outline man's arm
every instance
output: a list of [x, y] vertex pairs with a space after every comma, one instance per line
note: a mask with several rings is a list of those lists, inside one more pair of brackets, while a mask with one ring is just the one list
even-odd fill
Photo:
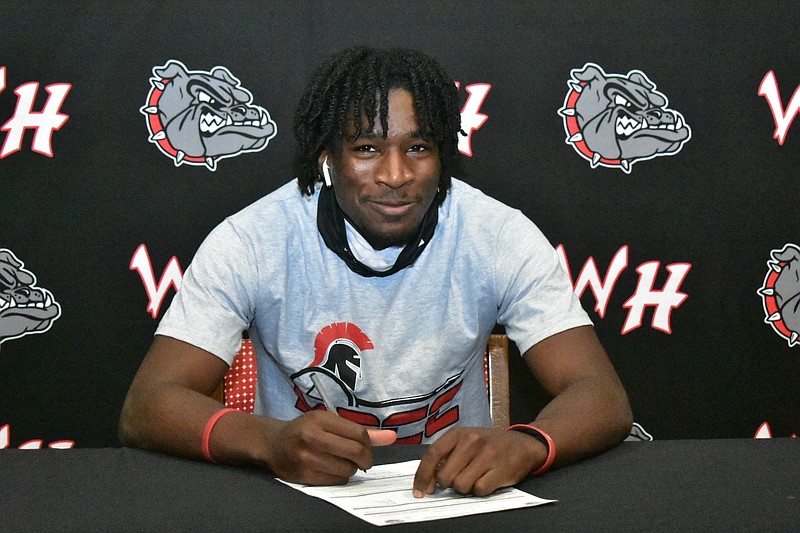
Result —
[[[589, 325], [556, 334], [538, 343], [525, 353], [524, 357], [536, 379], [553, 398], [539, 414], [533, 424], [551, 437], [557, 450], [554, 466], [563, 466], [616, 445], [628, 435], [632, 422], [632, 414], [625, 391], [594, 331]], [[460, 492], [486, 495], [502, 487], [516, 484], [543, 465], [547, 456], [547, 447], [531, 436], [515, 431], [472, 428], [454, 428], [437, 440], [422, 459], [415, 478], [414, 493], [418, 497], [434, 491], [437, 484], [454, 488]]]
[[[285, 421], [242, 413], [230, 413], [219, 419], [212, 431], [209, 446], [212, 455], [217, 462], [231, 464], [259, 465], [267, 468], [283, 479], [312, 484], [343, 484], [358, 470], [372, 467], [372, 444], [385, 444], [388, 437], [394, 437], [394, 432], [377, 432], [371, 434], [363, 427], [326, 411], [314, 411], [290, 421]], [[165, 336], [156, 337], [134, 379], [123, 406], [119, 429], [120, 440], [124, 444], [185, 457], [202, 458], [201, 441], [207, 421], [224, 406], [210, 397], [225, 375], [228, 366], [213, 354], [184, 342]]]
[[525, 360], [538, 381], [553, 398], [538, 415], [534, 424], [551, 436], [557, 445], [556, 466], [562, 466], [615, 446], [628, 436], [633, 422], [633, 417], [626, 392], [592, 327], [584, 326], [569, 330], [542, 341], [524, 353]]

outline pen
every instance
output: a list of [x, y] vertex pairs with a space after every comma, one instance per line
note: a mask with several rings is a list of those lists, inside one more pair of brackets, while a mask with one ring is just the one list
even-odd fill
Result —
[[310, 378], [321, 397], [326, 408], [330, 413], [338, 414], [335, 406], [325, 390], [322, 386], [316, 374], [311, 374]]
[[[321, 384], [316, 374], [311, 374], [310, 378], [314, 386], [319, 393], [327, 410], [335, 415], [339, 416], [335, 406], [333, 402]], [[389, 441], [385, 442], [385, 444], [390, 444], [394, 442], [397, 436], [395, 436]], [[391, 430], [382, 430], [377, 433], [391, 433]], [[360, 469], [365, 473], [367, 469]]]
[[[316, 374], [311, 374], [310, 378], [314, 386], [317, 390], [322, 398], [324, 404], [327, 410], [332, 413], [338, 416], [338, 413], [335, 406], [325, 390], [322, 386]], [[367, 471], [364, 469], [360, 469], [364, 472]]]

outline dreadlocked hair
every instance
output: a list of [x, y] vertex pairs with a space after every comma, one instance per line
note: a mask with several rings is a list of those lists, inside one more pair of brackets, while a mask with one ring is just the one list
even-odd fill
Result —
[[441, 171], [436, 199], [440, 205], [444, 200], [450, 187], [452, 166], [457, 156], [458, 135], [461, 131], [457, 88], [452, 80], [435, 60], [424, 54], [413, 50], [399, 49], [382, 50], [363, 47], [356, 47], [341, 51], [325, 61], [310, 80], [300, 100], [294, 116], [294, 134], [298, 143], [295, 159], [295, 171], [302, 194], [311, 196], [319, 179], [318, 158], [323, 149], [336, 150], [347, 133], [348, 125], [355, 125], [355, 132], [360, 132], [363, 118], [367, 119], [370, 132], [379, 121], [385, 138], [388, 132], [388, 93], [394, 89], [405, 89], [412, 93], [419, 127], [438, 145]]

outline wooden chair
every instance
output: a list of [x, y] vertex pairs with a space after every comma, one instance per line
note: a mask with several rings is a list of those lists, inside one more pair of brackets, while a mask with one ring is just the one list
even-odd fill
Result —
[[491, 334], [488, 342], [485, 360], [485, 374], [491, 419], [494, 427], [504, 429], [509, 426], [510, 412], [509, 371], [508, 363], [509, 351], [509, 340], [506, 334]]
[[[505, 334], [492, 334], [487, 345], [484, 367], [491, 419], [494, 427], [505, 428], [509, 426], [509, 382], [508, 363], [509, 341]], [[227, 406], [246, 412], [252, 413], [254, 408], [257, 377], [254, 351], [250, 339], [244, 339], [242, 345], [226, 375], [212, 396]]]

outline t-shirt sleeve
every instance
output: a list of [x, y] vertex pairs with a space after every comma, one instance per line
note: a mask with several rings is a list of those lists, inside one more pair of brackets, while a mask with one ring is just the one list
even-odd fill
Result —
[[258, 291], [256, 266], [251, 249], [229, 221], [225, 221], [212, 231], [201, 245], [186, 271], [179, 289], [158, 327], [156, 333], [184, 341], [214, 354], [230, 365], [241, 344], [242, 333], [251, 322], [254, 308], [253, 295]]
[[568, 276], [559, 261], [556, 251], [537, 227], [520, 212], [516, 212], [503, 227], [498, 237], [497, 252], [495, 261], [498, 301], [498, 322], [504, 325], [509, 338], [516, 343], [522, 354], [535, 344], [554, 334], [579, 326], [592, 324], [575, 294]]

